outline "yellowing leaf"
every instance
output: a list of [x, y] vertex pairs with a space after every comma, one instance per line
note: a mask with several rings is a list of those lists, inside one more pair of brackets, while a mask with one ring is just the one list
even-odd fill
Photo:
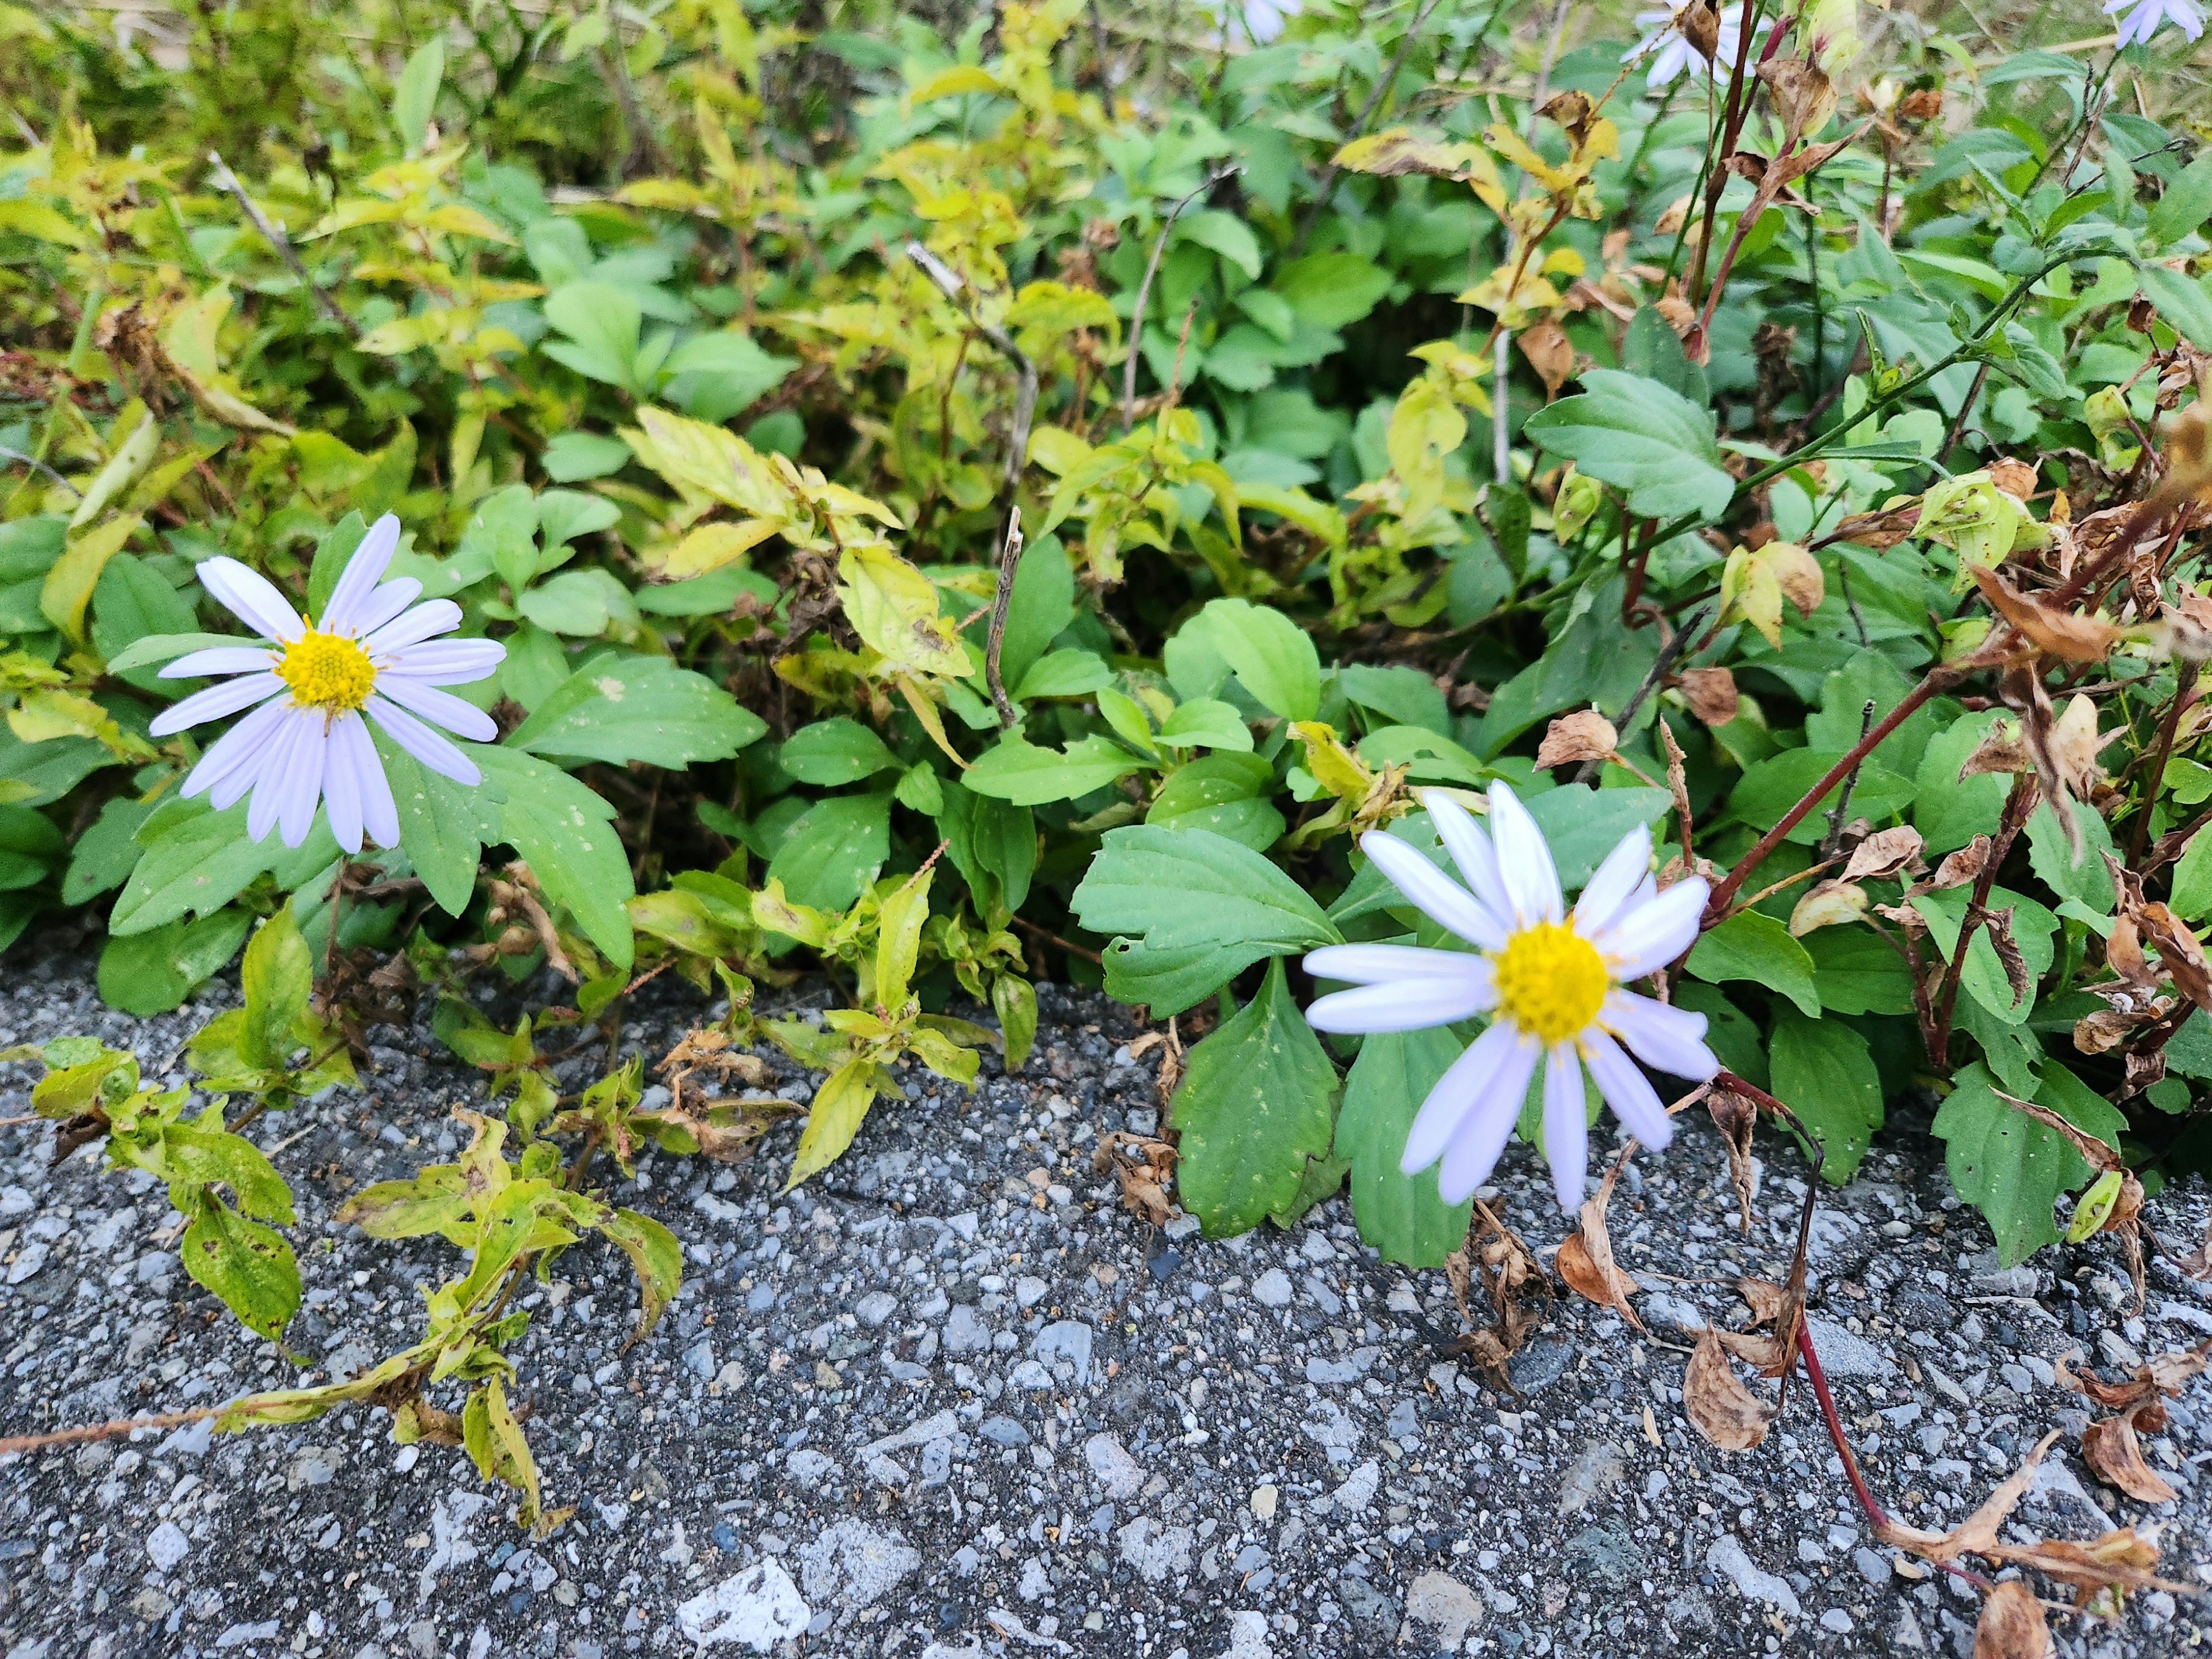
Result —
[[716, 501], [759, 517], [781, 518], [790, 509], [791, 497], [765, 459], [740, 438], [725, 428], [649, 406], [640, 409], [638, 428], [620, 429], [619, 434], [641, 461], [690, 501]]
[[662, 573], [672, 581], [714, 570], [739, 560], [751, 548], [776, 533], [778, 526], [767, 520], [756, 519], [738, 523], [719, 521], [696, 527], [666, 555]]
[[907, 1000], [910, 981], [917, 962], [922, 928], [929, 915], [928, 896], [933, 870], [924, 870], [896, 889], [883, 903], [878, 913], [878, 939], [875, 970], [874, 996], [878, 1004], [894, 1011]]
[[92, 234], [51, 206], [21, 198], [0, 199], [0, 232], [23, 234], [37, 240], [80, 249], [90, 246]]
[[951, 96], [977, 94], [1000, 94], [1007, 90], [994, 75], [978, 66], [962, 64], [939, 71], [914, 89], [911, 101], [921, 104]]
[[801, 1136], [785, 1190], [788, 1190], [836, 1160], [850, 1144], [874, 1098], [874, 1061], [854, 1058], [836, 1067], [815, 1093], [808, 1122]]
[[40, 609], [45, 618], [76, 644], [84, 642], [84, 614], [94, 588], [107, 562], [140, 526], [143, 520], [137, 513], [115, 517], [82, 535], [72, 538], [59, 560], [49, 569], [40, 591]]
[[837, 590], [848, 621], [861, 638], [896, 670], [951, 678], [968, 677], [975, 671], [950, 622], [939, 616], [936, 591], [919, 568], [881, 546], [848, 546], [839, 556]]

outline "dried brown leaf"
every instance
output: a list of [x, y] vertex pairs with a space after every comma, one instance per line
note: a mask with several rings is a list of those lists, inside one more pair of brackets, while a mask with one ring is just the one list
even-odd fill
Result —
[[2020, 501], [2027, 501], [2033, 495], [2038, 480], [2033, 465], [2008, 456], [1993, 460], [1986, 469], [1991, 480], [1999, 489]]
[[1881, 552], [1910, 538], [1917, 527], [1921, 512], [1919, 501], [1916, 499], [1876, 511], [1850, 515], [1840, 520], [1826, 539], [1831, 543], [1844, 542]]
[[1996, 611], [2042, 652], [2069, 661], [2088, 663], [2101, 661], [2121, 636], [2122, 629], [2100, 617], [2078, 615], [2016, 590], [1996, 569], [1977, 564], [1970, 567], [1974, 580]]
[[1697, 667], [1684, 671], [1680, 677], [1680, 689], [1692, 714], [1708, 727], [1725, 726], [1737, 718], [1741, 698], [1732, 672], [1727, 667]]
[[2052, 1648], [2044, 1609], [2035, 1595], [2020, 1580], [2009, 1580], [1998, 1583], [1989, 1595], [1975, 1629], [1972, 1659], [2048, 1659]]
[[1604, 758], [1613, 753], [1618, 746], [1618, 733], [1612, 723], [1595, 709], [1586, 709], [1559, 717], [1551, 722], [1534, 762], [1539, 769]]
[[1178, 1156], [1175, 1147], [1165, 1141], [1118, 1129], [1102, 1137], [1091, 1159], [1094, 1172], [1103, 1173], [1110, 1169], [1117, 1179], [1124, 1207], [1152, 1226], [1164, 1225], [1175, 1212], [1175, 1203], [1167, 1188]]
[[1606, 1221], [1606, 1212], [1621, 1164], [1617, 1161], [1603, 1178], [1596, 1193], [1584, 1200], [1580, 1208], [1578, 1229], [1564, 1241], [1555, 1256], [1554, 1267], [1571, 1289], [1592, 1303], [1617, 1310], [1639, 1331], [1644, 1328], [1627, 1298], [1641, 1288], [1632, 1276], [1614, 1262]]
[[1984, 928], [2004, 969], [2015, 1006], [2027, 998], [2033, 988], [2033, 978], [2012, 932], [2013, 906], [1996, 910], [1983, 908], [1981, 914]]
[[1559, 323], [1547, 318], [1528, 326], [1516, 338], [1521, 352], [1544, 382], [1548, 393], [1554, 394], [1575, 373], [1576, 356], [1572, 344]]
[[1893, 878], [1922, 866], [1923, 840], [1918, 831], [1911, 826], [1898, 826], [1869, 834], [1853, 852], [1842, 877], [1847, 883], [1875, 878]]
[[1748, 1234], [1753, 1222], [1753, 1175], [1751, 1152], [1753, 1133], [1758, 1117], [1758, 1108], [1749, 1098], [1729, 1090], [1716, 1087], [1709, 1091], [1705, 1098], [1709, 1113], [1726, 1143], [1731, 1180], [1738, 1199], [1741, 1230]]
[[2130, 1032], [2141, 1024], [2144, 1016], [2116, 1009], [2103, 1009], [2077, 1020], [2073, 1030], [2073, 1042], [2078, 1052], [2094, 1054], [2107, 1052], [2126, 1041]]
[[1995, 1490], [1983, 1505], [1948, 1534], [1930, 1534], [1893, 1520], [1875, 1528], [1879, 1539], [1938, 1563], [1950, 1563], [1964, 1552], [1990, 1555], [1998, 1547], [1998, 1530], [2030, 1486], [2037, 1466], [2063, 1431], [2052, 1430], [2037, 1443], [2014, 1474]]
[[1770, 94], [1786, 126], [1785, 149], [1796, 143], [1806, 133], [1817, 131], [1825, 125], [1835, 106], [1838, 96], [1828, 76], [1809, 59], [1774, 58], [1759, 64], [1755, 73], [1766, 83]]
[[747, 1159], [770, 1127], [805, 1109], [797, 1103], [775, 1096], [731, 1099], [703, 1098], [687, 1104], [673, 1103], [656, 1113], [637, 1113], [637, 1121], [653, 1122], [688, 1134], [696, 1142], [700, 1154], [712, 1161], [735, 1164]]
[[2178, 1493], [2144, 1462], [2135, 1428], [2136, 1414], [2145, 1407], [2140, 1407], [2088, 1425], [2081, 1432], [2082, 1455], [2099, 1477], [2140, 1502], [2154, 1504], [2173, 1501]]
[[1934, 874], [1923, 884], [1916, 884], [1915, 891], [1946, 890], [1971, 884], [1979, 876], [1993, 851], [1993, 842], [1988, 835], [1978, 833], [1968, 845], [1948, 854], [1939, 863]]
[[1682, 1389], [1684, 1409], [1693, 1426], [1709, 1443], [1723, 1449], [1746, 1450], [1762, 1443], [1779, 1409], [1757, 1398], [1736, 1376], [1718, 1334], [1710, 1325], [1701, 1331], [1686, 1370]]
[[1864, 890], [1849, 882], [1830, 879], [1818, 883], [1801, 896], [1792, 909], [1787, 929], [1793, 937], [1800, 937], [1820, 928], [1859, 921], [1869, 907], [1869, 897]]
[[2177, 1264], [2185, 1277], [2198, 1282], [2212, 1280], [2212, 1222], [2208, 1222], [2206, 1235], [2193, 1252], [2179, 1259]]

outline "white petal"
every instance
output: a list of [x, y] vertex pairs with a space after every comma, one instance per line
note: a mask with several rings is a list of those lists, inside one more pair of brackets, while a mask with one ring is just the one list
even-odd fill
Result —
[[356, 711], [341, 714], [332, 730], [334, 747], [331, 764], [334, 772], [340, 765], [349, 769], [358, 781], [362, 823], [367, 836], [382, 848], [398, 846], [401, 836], [396, 807], [381, 760], [365, 722]]
[[1307, 973], [1315, 978], [1360, 985], [1478, 975], [1487, 983], [1491, 971], [1486, 959], [1462, 952], [1398, 945], [1356, 944], [1322, 947], [1309, 952], [1303, 962]]
[[1588, 1152], [1588, 1115], [1581, 1062], [1572, 1042], [1554, 1044], [1547, 1054], [1543, 1098], [1544, 1148], [1559, 1204], [1571, 1215], [1580, 1207], [1586, 1186]]
[[1489, 1085], [1520, 1038], [1512, 1027], [1500, 1020], [1486, 1028], [1439, 1079], [1425, 1099], [1410, 1129], [1400, 1164], [1402, 1174], [1413, 1175], [1433, 1164], [1443, 1153], [1470, 1111], [1484, 1098]]
[[474, 787], [481, 781], [481, 770], [444, 736], [381, 696], [372, 695], [362, 710], [403, 749], [431, 769], [462, 783]]
[[288, 784], [296, 775], [302, 758], [301, 750], [311, 722], [320, 723], [320, 712], [288, 705], [283, 720], [264, 751], [252, 786], [247, 823], [248, 838], [258, 842], [264, 839], [281, 817]]
[[1606, 996], [1598, 1023], [1620, 1037], [1638, 1057], [1658, 1071], [1694, 1081], [1708, 1080], [1719, 1070], [1719, 1062], [1704, 1039], [1709, 1024], [1705, 1014], [1669, 1006], [1632, 992], [1616, 989]]
[[[262, 752], [282, 724], [291, 705], [286, 700], [267, 702], [241, 720], [207, 750], [184, 783], [181, 793], [187, 799], [209, 791], [244, 766], [250, 775]], [[216, 802], [218, 807], [229, 804], [227, 799]]]
[[1506, 932], [1473, 896], [1431, 863], [1426, 856], [1407, 842], [1384, 832], [1370, 831], [1361, 838], [1361, 847], [1406, 898], [1432, 920], [1457, 936], [1492, 950], [1503, 949]]
[[1700, 878], [1686, 878], [1645, 902], [1626, 908], [1589, 940], [1605, 957], [1615, 979], [1631, 980], [1658, 969], [1694, 945], [1708, 893], [1707, 884]]
[[322, 631], [356, 637], [364, 631], [358, 623], [363, 602], [370, 598], [397, 549], [401, 526], [396, 516], [387, 512], [366, 531], [341, 573], [318, 625]]
[[1450, 978], [1401, 981], [1365, 986], [1320, 997], [1307, 1010], [1308, 1023], [1316, 1030], [1349, 1034], [1407, 1031], [1451, 1024], [1492, 1006], [1496, 998], [1488, 982], [1456, 975]]
[[1468, 1114], [1444, 1153], [1439, 1174], [1439, 1195], [1449, 1205], [1464, 1201], [1488, 1178], [1515, 1127], [1530, 1078], [1542, 1049], [1537, 1041], [1516, 1033], [1514, 1043], [1473, 1110]]
[[1594, 1025], [1578, 1035], [1583, 1059], [1601, 1094], [1619, 1120], [1644, 1144], [1656, 1150], [1663, 1149], [1672, 1139], [1672, 1122], [1650, 1082], [1613, 1040]]
[[298, 639], [307, 629], [283, 594], [264, 576], [236, 560], [220, 555], [197, 565], [195, 573], [204, 588], [260, 635], [286, 642]]
[[279, 659], [278, 654], [264, 647], [244, 646], [216, 647], [185, 653], [161, 667], [158, 678], [167, 679], [221, 676], [269, 671]]
[[322, 746], [323, 762], [322, 790], [331, 831], [342, 852], [359, 854], [362, 844], [362, 812], [361, 780], [349, 742], [341, 734], [343, 721], [359, 720], [350, 710], [329, 721]]
[[1510, 931], [1506, 924], [1512, 913], [1511, 897], [1504, 882], [1493, 846], [1464, 807], [1439, 791], [1423, 798], [1439, 836], [1471, 890], [1499, 926], [1501, 933]]
[[400, 648], [376, 665], [380, 668], [432, 684], [453, 684], [477, 682], [494, 673], [506, 655], [506, 647], [498, 641], [479, 639], [434, 641]]
[[1595, 935], [1632, 896], [1643, 878], [1650, 873], [1652, 843], [1649, 827], [1639, 824], [1627, 833], [1596, 870], [1580, 895], [1573, 914], [1576, 932], [1586, 939]]
[[1563, 914], [1562, 895], [1556, 868], [1541, 831], [1506, 783], [1495, 781], [1489, 789], [1491, 829], [1504, 884], [1512, 901], [1515, 918], [1522, 928], [1543, 921], [1559, 922]]
[[279, 781], [281, 836], [286, 847], [295, 848], [303, 844], [312, 829], [325, 781], [328, 748], [328, 720], [321, 710], [311, 710], [303, 722], [304, 733], [296, 739], [289, 769]]
[[267, 698], [286, 692], [283, 681], [271, 672], [228, 679], [185, 697], [158, 714], [148, 726], [151, 736], [164, 737], [210, 720], [222, 718]]
[[459, 606], [449, 599], [441, 599], [427, 601], [413, 607], [362, 638], [360, 643], [373, 659], [380, 659], [390, 653], [459, 628], [463, 619]]
[[422, 584], [412, 577], [400, 577], [381, 583], [363, 602], [354, 619], [355, 636], [357, 640], [378, 630], [405, 611], [421, 596]]
[[378, 691], [386, 698], [463, 737], [481, 742], [491, 742], [498, 736], [498, 726], [487, 714], [454, 696], [417, 680], [393, 673], [379, 673], [375, 684]]

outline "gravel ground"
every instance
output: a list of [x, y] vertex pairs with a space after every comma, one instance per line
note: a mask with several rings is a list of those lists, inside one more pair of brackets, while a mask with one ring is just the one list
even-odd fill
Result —
[[[1686, 1334], [1705, 1319], [1741, 1322], [1734, 1278], [1785, 1270], [1802, 1166], [1771, 1139], [1756, 1229], [1741, 1236], [1720, 1140], [1698, 1116], [1664, 1160], [1630, 1173], [1612, 1211], [1617, 1255], [1643, 1279], [1646, 1330], [1568, 1297], [1511, 1363], [1517, 1395], [1498, 1390], [1437, 1350], [1459, 1323], [1443, 1276], [1382, 1265], [1334, 1200], [1293, 1231], [1208, 1243], [1182, 1217], [1157, 1231], [1130, 1217], [1089, 1160], [1098, 1134], [1153, 1123], [1155, 1054], [1131, 1061], [1126, 1015], [1098, 997], [1042, 989], [1037, 1054], [1018, 1079], [987, 1066], [973, 1097], [916, 1073], [903, 1108], [883, 1102], [829, 1178], [782, 1195], [793, 1129], [735, 1169], [652, 1158], [617, 1197], [664, 1218], [686, 1243], [692, 1277], [650, 1338], [625, 1349], [636, 1302], [625, 1263], [605, 1245], [572, 1252], [514, 1352], [549, 1505], [575, 1504], [576, 1518], [535, 1543], [457, 1450], [392, 1445], [383, 1415], [366, 1409], [234, 1438], [161, 1431], [0, 1462], [0, 1650], [14, 1659], [207, 1654], [599, 1659], [634, 1652], [1149, 1656], [1873, 1654], [1971, 1654], [1973, 1601], [1871, 1543], [1802, 1392], [1760, 1449], [1721, 1454], [1689, 1430], [1679, 1401]], [[1816, 1223], [1814, 1335], [1877, 1492], [1920, 1525], [1955, 1524], [2047, 1428], [2087, 1420], [2051, 1366], [2076, 1348], [2112, 1369], [2212, 1334], [2212, 1291], [2154, 1261], [2146, 1313], [2128, 1318], [2124, 1267], [2104, 1241], [1999, 1272], [1985, 1228], [1950, 1195], [1936, 1145], [1905, 1114]], [[103, 1174], [90, 1147], [53, 1169], [44, 1126], [0, 1128], [0, 1432], [21, 1433], [229, 1398], [289, 1372], [177, 1270], [167, 1204], [150, 1182]], [[446, 1278], [456, 1258], [441, 1243], [380, 1245], [327, 1220], [348, 1191], [449, 1156], [476, 1084], [422, 1028], [378, 1049], [365, 1085], [256, 1126], [297, 1194], [307, 1303], [289, 1335], [327, 1374], [356, 1370], [416, 1334], [420, 1284]], [[2159, 1531], [2168, 1577], [2212, 1583], [2212, 1387], [2200, 1378], [2146, 1453], [2183, 1497], [2153, 1512], [2097, 1483], [2067, 1435], [2015, 1519], [2037, 1532], [2081, 1538], [2128, 1522]], [[81, 955], [12, 962], [0, 1043], [85, 1031], [135, 1048], [156, 1076], [228, 990], [169, 1018], [136, 1022], [101, 1008]], [[2151, 1594], [2119, 1625], [2063, 1620], [2058, 1650], [2095, 1659], [2177, 1653], [2212, 1641], [2205, 1603]], [[1538, 1168], [1516, 1147], [1499, 1175], [1505, 1217], [1547, 1257], [1565, 1231]], [[655, 1060], [702, 1008], [657, 982], [623, 1035]], [[2170, 1241], [2200, 1237], [2208, 1205], [2195, 1189], [2160, 1195], [2147, 1218]], [[21, 1069], [0, 1074], [0, 1116], [26, 1110]], [[769, 1055], [795, 1098], [808, 1079]]]

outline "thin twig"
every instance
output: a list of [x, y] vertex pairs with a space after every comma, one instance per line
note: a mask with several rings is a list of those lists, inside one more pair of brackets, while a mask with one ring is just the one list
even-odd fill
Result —
[[104, 1439], [131, 1433], [140, 1429], [174, 1427], [217, 1416], [228, 1407], [214, 1407], [153, 1414], [137, 1418], [117, 1419], [41, 1434], [0, 1438], [0, 1457], [38, 1451], [52, 1446]]
[[[1617, 730], [1625, 731], [1645, 699], [1669, 672], [1704, 622], [1703, 611], [1696, 613], [1662, 646], [1650, 671], [1621, 708], [1614, 724]], [[1574, 782], [1588, 784], [1595, 778], [1601, 763], [1595, 759], [1584, 762], [1575, 775]]]
[[338, 306], [331, 295], [312, 280], [283, 228], [265, 216], [217, 152], [211, 149], [207, 155], [216, 185], [233, 196], [246, 216], [266, 241], [278, 252], [298, 282], [312, 294], [322, 311], [357, 340], [362, 332], [359, 324]]
[[2179, 722], [2191, 697], [2200, 667], [2194, 660], [2184, 660], [2178, 672], [2176, 690], [2161, 726], [2153, 762], [2143, 787], [2130, 840], [2129, 861], [2130, 868], [2139, 868], [2154, 805], [2175, 740]]
[[1929, 1063], [1940, 1068], [1945, 1066], [1963, 969], [1970, 946], [1988, 919], [1987, 905], [1997, 872], [2029, 814], [2039, 791], [2033, 775], [2022, 775], [2009, 792], [2001, 818], [1998, 834], [1978, 876], [1932, 1010], [1933, 1030], [1929, 1040]]
[[[1824, 859], [1836, 856], [1847, 816], [1849, 805], [1859, 775], [1859, 766], [1855, 766], [1844, 779], [1835, 804], [1828, 814], [1827, 828], [1820, 846], [1820, 854]], [[1871, 726], [1876, 704], [1875, 699], [1868, 698], [1863, 706], [1860, 739], [1862, 744]]]
[[1216, 185], [1242, 171], [1241, 163], [1218, 169], [1203, 182], [1177, 201], [1170, 210], [1156, 236], [1148, 261], [1134, 295], [1124, 367], [1121, 403], [1122, 429], [1125, 434], [1134, 425], [1136, 372], [1150, 289], [1164, 252], [1165, 242], [1179, 215], [1195, 198], [1212, 190]]

